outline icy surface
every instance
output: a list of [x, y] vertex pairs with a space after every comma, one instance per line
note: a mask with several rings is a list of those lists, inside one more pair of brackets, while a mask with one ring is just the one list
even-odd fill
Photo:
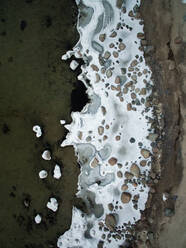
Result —
[[[148, 122], [152, 116], [152, 107], [148, 100], [152, 89], [151, 72], [146, 64], [141, 46], [141, 40], [144, 39], [143, 26], [138, 14], [140, 1], [134, 0], [117, 1], [113, 0], [82, 0], [77, 2], [79, 9], [79, 19], [77, 27], [81, 38], [73, 49], [61, 57], [65, 60], [73, 55], [77, 58], [82, 58], [85, 64], [81, 66], [82, 73], [77, 77], [87, 86], [87, 93], [91, 102], [85, 106], [81, 112], [72, 112], [72, 123], [64, 126], [70, 131], [61, 146], [73, 145], [82, 171], [79, 176], [77, 197], [82, 198], [87, 208], [87, 214], [74, 207], [71, 226], [69, 230], [59, 237], [57, 246], [61, 248], [85, 248], [96, 247], [101, 242], [104, 248], [118, 247], [125, 243], [125, 234], [130, 234], [128, 229], [139, 220], [148, 197], [149, 188], [146, 182], [151, 166], [151, 149], [150, 140], [146, 138], [152, 131]], [[110, 225], [110, 218], [114, 224]]]
[[47, 207], [54, 212], [56, 212], [58, 208], [58, 203], [56, 199], [54, 198], [50, 198], [50, 200], [47, 204]]
[[40, 126], [39, 125], [35, 125], [34, 127], [33, 125], [33, 130], [36, 134], [37, 139], [38, 138], [42, 136], [42, 131]]
[[57, 179], [60, 179], [61, 177], [61, 171], [60, 166], [56, 164], [54, 169], [54, 173], [53, 177]]
[[45, 179], [48, 175], [47, 171], [46, 170], [42, 170], [39, 172], [39, 176], [41, 179]]

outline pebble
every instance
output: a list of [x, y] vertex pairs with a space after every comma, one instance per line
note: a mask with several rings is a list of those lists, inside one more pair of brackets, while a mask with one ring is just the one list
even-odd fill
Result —
[[113, 56], [116, 58], [118, 58], [119, 54], [118, 56], [118, 52], [114, 51], [113, 52]]
[[117, 163], [117, 159], [115, 157], [111, 157], [108, 161], [108, 163], [112, 166], [113, 166]]
[[96, 81], [94, 82], [98, 83], [100, 80], [100, 76], [97, 72], [95, 76], [96, 76]]
[[105, 115], [106, 113], [106, 108], [103, 106], [101, 106], [102, 114]]
[[104, 127], [103, 126], [99, 126], [98, 129], [99, 136], [100, 134], [101, 136], [104, 132]]
[[121, 195], [121, 200], [123, 204], [126, 204], [130, 202], [131, 198], [131, 194], [126, 192], [123, 192]]
[[112, 203], [109, 203], [108, 205], [108, 209], [111, 211], [113, 211], [114, 207]]
[[140, 92], [140, 95], [146, 95], [146, 88], [142, 88]]
[[150, 151], [146, 149], [141, 149], [141, 155], [146, 159], [150, 157]]
[[100, 161], [96, 158], [94, 158], [91, 163], [90, 166], [93, 168], [97, 167], [97, 166], [99, 162]]
[[132, 110], [132, 106], [131, 103], [128, 103], [127, 106], [127, 110], [130, 111]]
[[133, 178], [133, 174], [129, 172], [125, 172], [125, 175], [126, 179], [131, 180]]
[[115, 47], [114, 46], [114, 43], [110, 43], [109, 46], [111, 48]]
[[132, 164], [131, 169], [130, 167], [130, 171], [135, 177], [139, 178], [140, 174], [140, 170], [138, 166], [136, 164]]
[[141, 166], [144, 167], [146, 166], [147, 162], [146, 160], [141, 160], [140, 163]]
[[91, 67], [93, 70], [98, 72], [99, 70], [99, 69], [96, 65], [92, 64]]
[[112, 214], [108, 214], [107, 216], [106, 214], [105, 223], [106, 225], [110, 231], [114, 231], [116, 224], [117, 224], [115, 216]]
[[123, 177], [123, 173], [120, 171], [118, 171], [117, 174], [118, 178], [122, 178]]
[[115, 84], [120, 84], [121, 81], [119, 76], [118, 75], [115, 79]]
[[105, 38], [106, 38], [106, 34], [100, 34], [99, 36], [99, 40], [102, 42], [104, 42]]
[[111, 69], [108, 69], [106, 72], [107, 79], [108, 77], [109, 79], [112, 75], [112, 73]]
[[111, 33], [110, 37], [113, 38], [117, 36], [117, 33], [115, 31]]
[[137, 60], [133, 60], [130, 65], [131, 67], [135, 67], [138, 63], [138, 61]]
[[165, 208], [164, 213], [166, 217], [172, 217], [175, 213], [175, 211], [173, 209], [169, 208]]
[[158, 134], [155, 134], [151, 133], [147, 136], [147, 140], [148, 138], [151, 142], [155, 142], [158, 137]]
[[112, 54], [108, 51], [106, 51], [104, 55], [105, 60], [106, 59], [109, 59], [111, 55]]
[[139, 32], [138, 34], [137, 32], [137, 37], [140, 39], [144, 39], [145, 38], [144, 33]]
[[117, 0], [116, 4], [117, 8], [121, 9], [123, 4], [123, 0]]
[[120, 44], [119, 42], [119, 48], [120, 50], [124, 50], [126, 47], [126, 45], [125, 44], [121, 42]]
[[129, 187], [125, 184], [124, 183], [121, 187], [122, 192], [123, 191], [126, 191], [128, 188]]

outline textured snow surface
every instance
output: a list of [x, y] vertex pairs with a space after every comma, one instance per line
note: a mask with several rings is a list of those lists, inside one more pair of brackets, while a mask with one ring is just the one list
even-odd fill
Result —
[[[78, 77], [86, 86], [91, 103], [87, 104], [81, 112], [72, 112], [72, 123], [64, 126], [70, 131], [61, 146], [73, 145], [82, 171], [79, 176], [77, 197], [82, 198], [86, 204], [88, 213], [84, 213], [80, 210], [74, 207], [71, 226], [69, 230], [59, 237], [57, 245], [61, 248], [66, 247], [90, 248], [95, 247], [101, 242], [104, 248], [120, 247], [125, 241], [125, 235], [129, 233], [126, 229], [139, 220], [148, 197], [149, 188], [145, 183], [151, 167], [151, 150], [150, 141], [146, 138], [149, 134], [150, 125], [148, 121], [152, 114], [152, 109], [149, 105], [147, 100], [151, 93], [151, 72], [144, 60], [143, 52], [139, 49], [143, 38], [143, 26], [136, 14], [140, 4], [139, 0], [125, 0], [121, 6], [114, 0], [85, 0], [76, 2], [79, 8], [79, 18], [77, 28], [81, 38], [73, 49], [61, 57], [65, 61], [73, 55], [77, 58], [82, 58], [85, 64], [81, 66], [82, 73]], [[114, 221], [109, 227], [109, 217]]]

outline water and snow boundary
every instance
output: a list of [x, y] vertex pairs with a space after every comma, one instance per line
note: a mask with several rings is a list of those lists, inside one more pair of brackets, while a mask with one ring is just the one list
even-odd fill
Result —
[[[86, 86], [90, 101], [81, 112], [72, 112], [72, 123], [64, 126], [70, 131], [61, 146], [73, 145], [82, 169], [79, 176], [77, 197], [83, 198], [87, 208], [87, 214], [74, 207], [73, 211], [71, 228], [58, 239], [58, 247], [115, 247], [125, 244], [125, 240], [130, 239], [131, 228], [140, 218], [148, 197], [149, 188], [147, 184], [147, 180], [151, 167], [151, 143], [155, 141], [157, 137], [150, 125], [153, 118], [153, 109], [149, 101], [152, 90], [151, 72], [145, 61], [141, 45], [144, 37], [142, 20], [140, 19], [138, 11], [140, 4], [138, 0], [123, 1], [107, 0], [92, 1], [88, 0], [80, 1], [76, 0], [79, 10], [79, 17], [77, 27], [80, 37], [79, 43], [71, 50], [61, 57], [65, 60], [71, 57], [82, 58], [85, 64], [81, 66], [82, 73], [78, 77]], [[78, 65], [75, 61], [71, 63], [71, 69], [76, 69]]]

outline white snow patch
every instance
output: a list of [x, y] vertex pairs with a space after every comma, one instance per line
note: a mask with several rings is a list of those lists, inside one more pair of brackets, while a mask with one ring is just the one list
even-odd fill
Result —
[[37, 139], [38, 138], [42, 136], [42, 131], [40, 126], [39, 125], [35, 125], [34, 127], [33, 125], [33, 130], [36, 134]]
[[35, 222], [36, 224], [40, 224], [42, 219], [41, 215], [37, 214], [35, 217]]
[[70, 64], [70, 68], [73, 70], [74, 70], [78, 67], [79, 63], [77, 61], [73, 60], [72, 60]]
[[42, 158], [45, 160], [51, 160], [51, 154], [49, 150], [45, 150], [42, 154]]
[[60, 179], [61, 177], [61, 171], [60, 166], [56, 164], [54, 169], [54, 173], [53, 177], [57, 179]]
[[48, 175], [47, 171], [46, 170], [42, 170], [39, 172], [39, 176], [41, 179], [45, 179]]
[[60, 120], [60, 124], [63, 125], [67, 122], [64, 120]]
[[47, 208], [51, 209], [53, 212], [56, 212], [58, 208], [58, 203], [56, 199], [54, 198], [50, 198], [50, 200], [47, 204]]

